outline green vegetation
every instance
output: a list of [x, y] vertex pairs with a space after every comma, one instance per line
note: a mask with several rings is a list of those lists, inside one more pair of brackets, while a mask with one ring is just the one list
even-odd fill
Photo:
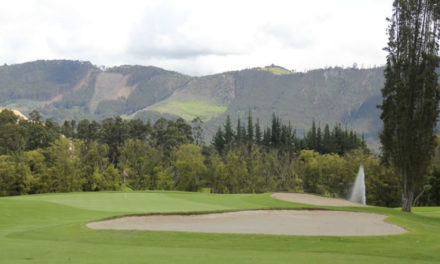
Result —
[[188, 121], [190, 121], [199, 116], [204, 122], [209, 120], [223, 113], [227, 110], [227, 106], [222, 105], [218, 105], [203, 101], [187, 101], [183, 102], [173, 101], [169, 101], [149, 108], [149, 110], [156, 111], [161, 113], [165, 113], [179, 116]]
[[0, 103], [10, 100], [25, 99], [29, 99], [37, 101], [42, 101], [49, 100], [58, 95], [70, 92], [88, 71], [95, 68], [90, 62], [61, 60], [47, 61], [41, 60], [41, 61], [30, 62], [21, 64], [0, 66]]
[[94, 70], [89, 73], [90, 74], [90, 78], [84, 87], [79, 87], [79, 89], [70, 91], [66, 93], [62, 96], [61, 100], [53, 103], [53, 106], [59, 109], [67, 109], [65, 110], [71, 109], [74, 107], [79, 107], [84, 108], [86, 113], [88, 110], [89, 104], [88, 104], [94, 93], [94, 87], [97, 75], [100, 71]]
[[235, 96], [233, 101], [229, 104], [226, 112], [218, 118], [207, 123], [207, 128], [215, 132], [220, 122], [225, 122], [226, 115], [230, 115], [232, 118], [245, 117], [248, 110], [252, 109], [254, 115], [259, 117], [261, 125], [270, 123], [273, 111], [287, 121], [292, 121], [292, 126], [297, 129], [298, 134], [303, 134], [311, 127], [313, 120], [318, 124], [324, 125], [326, 123], [333, 125], [339, 123], [347, 125], [360, 133], [364, 133], [368, 143], [377, 142], [377, 137], [380, 127], [379, 112], [375, 105], [380, 104], [380, 88], [384, 85], [383, 68], [363, 69], [356, 69], [352, 68], [344, 69], [336, 67], [332, 68], [315, 70], [304, 73], [293, 73], [289, 75], [275, 75], [259, 70], [245, 70], [234, 73], [235, 85]]
[[237, 120], [237, 126], [235, 130], [232, 127], [230, 117], [227, 116], [224, 128], [219, 127], [213, 139], [213, 144], [219, 153], [223, 153], [227, 145], [248, 145], [250, 152], [253, 145], [275, 148], [287, 152], [291, 155], [295, 152], [305, 149], [314, 150], [322, 154], [335, 153], [340, 155], [344, 155], [349, 152], [356, 149], [361, 148], [368, 152], [367, 147], [363, 139], [360, 139], [354, 131], [349, 131], [347, 128], [343, 129], [340, 124], [335, 126], [331, 129], [327, 123], [322, 131], [321, 127], [316, 127], [315, 122], [312, 123], [312, 127], [302, 139], [296, 136], [296, 131], [290, 124], [286, 125], [279, 117], [273, 114], [272, 119], [271, 126], [266, 128], [262, 132], [258, 119], [254, 127], [251, 111], [249, 112], [247, 126], [241, 123], [240, 119]]
[[[396, 190], [397, 182], [392, 171], [381, 165], [375, 157], [369, 155], [363, 142], [352, 132], [345, 131], [337, 126], [322, 137], [314, 125], [304, 139], [297, 139], [291, 127], [283, 124], [274, 114], [271, 128], [261, 129], [257, 121], [254, 128], [250, 112], [247, 127], [237, 121], [237, 130], [232, 129], [230, 122], [225, 124], [224, 136], [217, 135], [210, 146], [204, 146], [200, 119], [192, 120], [191, 125], [181, 118], [174, 121], [161, 118], [153, 124], [136, 119], [125, 121], [120, 118], [107, 118], [101, 123], [85, 119], [77, 123], [73, 120], [67, 121], [60, 127], [48, 119], [44, 124], [36, 110], [30, 114], [33, 121], [20, 121], [9, 111], [2, 111], [0, 115], [0, 141], [2, 145], [0, 155], [0, 196], [54, 192], [121, 190], [128, 188], [135, 190], [173, 190], [196, 191], [207, 188], [215, 193], [259, 193], [273, 191], [305, 191], [333, 197], [347, 197], [359, 165], [363, 164], [369, 176], [367, 182], [368, 200], [369, 204], [392, 206], [399, 204], [400, 192]], [[433, 182], [425, 204], [436, 204], [437, 185]]]
[[0, 242], [2, 246], [0, 253], [0, 263], [10, 264], [23, 263], [132, 263], [196, 263], [200, 262], [219, 263], [417, 263], [439, 263], [438, 246], [440, 242], [440, 223], [438, 218], [408, 214], [394, 209], [376, 208], [352, 209], [391, 215], [388, 221], [401, 225], [411, 232], [401, 235], [369, 237], [323, 237], [260, 235], [214, 234], [156, 231], [128, 231], [92, 230], [85, 227], [86, 223], [94, 220], [130, 214], [185, 212], [203, 212], [267, 208], [300, 208], [305, 206], [271, 199], [268, 194], [252, 194], [230, 195], [175, 192], [139, 192], [117, 193], [99, 192], [90, 193], [50, 194], [0, 198]]
[[[84, 119], [77, 123], [73, 120], [64, 122], [61, 127], [49, 120], [43, 121], [36, 110], [30, 114], [32, 121], [20, 120], [10, 110], [0, 112], [0, 196], [56, 192], [119, 190], [174, 190], [199, 191], [204, 189], [216, 193], [259, 193], [275, 191], [305, 191], [331, 197], [347, 197], [360, 164], [366, 171], [367, 200], [369, 204], [384, 206], [398, 206], [401, 201], [400, 183], [396, 173], [368, 152], [363, 141], [353, 132], [336, 126], [332, 129], [326, 126], [323, 133], [314, 124], [304, 138], [298, 138], [290, 125], [286, 125], [274, 114], [271, 127], [260, 127], [259, 121], [254, 121], [250, 112], [246, 125], [238, 121], [234, 130], [229, 118], [213, 139], [210, 145], [204, 145], [201, 119], [195, 119], [190, 124], [181, 118], [174, 121], [160, 118], [153, 124], [136, 119], [128, 121], [119, 118], [107, 118], [101, 123]], [[417, 204], [435, 206], [440, 204], [440, 151], [437, 150], [424, 186], [424, 192]]]
[[414, 209], [413, 207], [413, 212], [419, 215], [428, 216], [426, 217], [440, 218], [440, 207], [415, 207]]
[[[64, 61], [38, 61], [34, 62], [0, 67], [0, 106], [16, 108], [26, 114], [36, 108], [44, 118], [49, 118], [61, 124], [66, 120], [77, 120], [86, 119], [99, 121], [109, 117], [131, 115], [139, 112], [136, 118], [154, 121], [161, 117], [176, 119], [180, 116], [189, 121], [196, 116], [203, 117], [208, 138], [212, 137], [218, 125], [225, 121], [226, 115], [233, 117], [244, 117], [250, 108], [260, 119], [261, 125], [266, 125], [271, 119], [272, 112], [276, 112], [285, 120], [291, 120], [292, 124], [301, 134], [310, 127], [313, 119], [318, 124], [328, 123], [332, 125], [342, 123], [365, 135], [369, 144], [376, 142], [380, 126], [379, 113], [375, 106], [381, 103], [380, 89], [384, 83], [383, 68], [364, 69], [350, 68], [331, 68], [315, 70], [304, 73], [276, 74], [289, 72], [277, 67], [269, 67], [274, 74], [270, 74], [265, 70], [259, 68], [199, 77], [192, 77], [154, 67], [134, 66], [128, 65], [102, 70], [86, 62]], [[96, 76], [102, 73], [121, 74], [126, 82], [120, 83], [134, 88], [124, 100], [119, 99], [106, 101], [97, 100], [98, 111], [92, 113], [89, 107], [96, 84]], [[169, 101], [176, 102], [181, 100], [189, 101], [188, 105], [170, 105], [171, 112], [151, 112], [139, 111], [153, 105]], [[49, 101], [59, 95], [60, 101]], [[84, 87], [73, 91], [74, 87]], [[91, 72], [90, 78], [84, 78]], [[187, 109], [195, 106], [196, 110]], [[201, 101], [208, 102], [205, 106]]]
[[22, 120], [11, 111], [6, 109], [0, 112], [0, 155], [8, 154], [12, 155], [15, 153], [19, 153], [25, 150], [33, 150], [39, 148], [45, 148], [49, 146], [51, 142], [60, 136], [58, 124], [55, 123], [49, 119], [44, 122], [40, 120], [40, 116], [38, 112], [31, 112], [30, 116], [32, 120]]
[[293, 73], [284, 68], [278, 66], [272, 65], [273, 66], [269, 66], [262, 68], [260, 68], [261, 70], [270, 72], [274, 74], [275, 75], [288, 75]]
[[428, 0], [395, 0], [393, 4], [393, 15], [389, 22], [388, 33], [389, 37], [387, 63], [385, 71], [385, 84], [382, 90], [383, 102], [381, 106], [382, 111], [383, 129], [380, 135], [383, 151], [384, 159], [395, 167], [401, 178], [402, 194], [402, 210], [410, 211], [423, 191], [436, 143], [435, 136], [440, 101], [438, 77], [436, 70], [440, 65], [439, 47], [440, 39], [438, 28], [440, 21], [440, 10], [438, 1]]
[[129, 84], [136, 85], [136, 89], [128, 96], [125, 107], [125, 113], [130, 114], [166, 99], [177, 89], [185, 85], [189, 80], [191, 78], [181, 74], [161, 70], [160, 74], [150, 77], [149, 76], [149, 67], [141, 67], [145, 71], [134, 71], [130, 76]]

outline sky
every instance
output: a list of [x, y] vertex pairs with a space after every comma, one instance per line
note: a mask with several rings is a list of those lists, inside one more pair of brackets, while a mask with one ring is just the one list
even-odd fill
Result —
[[386, 18], [391, 16], [392, 0], [230, 0], [126, 0], [120, 1], [102, 0], [4, 0], [0, 9], [0, 64], [13, 64], [42, 59], [65, 59], [89, 61], [95, 65], [109, 67], [128, 64], [151, 65], [191, 75], [198, 76], [275, 64], [290, 70], [301, 71], [335, 66], [352, 67], [355, 63], [360, 67], [366, 68], [385, 64], [386, 54], [383, 50], [387, 42], [386, 30], [387, 26]]

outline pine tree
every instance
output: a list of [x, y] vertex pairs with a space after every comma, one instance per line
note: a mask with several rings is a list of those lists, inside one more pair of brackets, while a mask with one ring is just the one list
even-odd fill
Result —
[[247, 135], [247, 139], [250, 145], [251, 144], [252, 144], [254, 139], [253, 122], [252, 118], [252, 114], [251, 110], [249, 110], [248, 117]]
[[275, 113], [273, 113], [272, 120], [271, 139], [271, 145], [276, 148], [280, 146], [281, 140], [281, 122], [280, 118], [275, 115]]
[[246, 143], [247, 139], [247, 135], [246, 131], [247, 131], [246, 127], [244, 125], [242, 126], [241, 127], [240, 133], [241, 141], [242, 143]]
[[242, 130], [240, 118], [238, 118], [237, 122], [236, 135], [235, 139], [237, 143], [241, 143], [242, 137]]
[[226, 122], [224, 126], [224, 134], [225, 144], [230, 144], [232, 141], [234, 137], [234, 134], [232, 129], [231, 122], [229, 115], [226, 118]]
[[385, 74], [385, 84], [382, 90], [383, 101], [380, 107], [382, 111], [381, 118], [384, 124], [380, 137], [383, 148], [384, 159], [396, 168], [401, 177], [402, 191], [402, 210], [411, 212], [411, 207], [417, 199], [416, 195], [422, 191], [431, 157], [435, 146], [434, 133], [438, 115], [439, 93], [438, 77], [435, 71], [439, 64], [440, 2], [436, 0], [395, 0], [393, 4], [393, 16], [388, 20], [390, 24], [388, 30], [389, 40], [388, 45], [385, 49], [388, 53]]
[[316, 150], [317, 149], [316, 144], [317, 139], [316, 136], [316, 125], [314, 120], [312, 123], [312, 126], [307, 135], [307, 147], [312, 150]]
[[255, 126], [255, 140], [256, 144], [261, 144], [262, 139], [261, 128], [260, 129], [259, 119], [257, 119]]
[[316, 143], [315, 141], [316, 147], [316, 151], [318, 151], [320, 153], [324, 152], [322, 150], [322, 137], [321, 128], [322, 127], [318, 126], [316, 134]]
[[215, 147], [217, 151], [221, 154], [222, 154], [225, 146], [225, 139], [224, 134], [221, 128], [222, 127], [219, 127], [214, 137], [213, 136], [213, 141], [212, 143]]
[[323, 153], [330, 153], [332, 148], [332, 141], [331, 136], [330, 129], [328, 124], [326, 124], [324, 130], [324, 134], [322, 142], [323, 148]]
[[270, 147], [272, 142], [272, 136], [271, 129], [270, 128], [266, 128], [264, 131], [263, 136], [263, 145], [266, 145], [264, 146]]

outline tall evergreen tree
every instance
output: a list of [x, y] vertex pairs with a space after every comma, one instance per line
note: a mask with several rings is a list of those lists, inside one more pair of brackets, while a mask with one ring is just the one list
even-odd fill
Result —
[[332, 140], [329, 126], [330, 125], [326, 124], [324, 129], [324, 133], [322, 143], [322, 147], [323, 153], [330, 153], [332, 148]]
[[214, 145], [217, 151], [221, 154], [222, 154], [225, 146], [225, 137], [224, 133], [221, 128], [220, 125], [218, 129], [218, 130], [213, 138], [212, 144]]
[[322, 135], [320, 126], [318, 126], [316, 134], [316, 150], [321, 153], [322, 153]]
[[271, 143], [272, 139], [272, 135], [271, 130], [270, 128], [266, 128], [263, 133], [263, 145], [268, 146], [266, 147], [270, 147], [272, 145]]
[[242, 143], [246, 143], [247, 139], [247, 132], [246, 134], [247, 129], [246, 129], [245, 125], [242, 125], [240, 131], [239, 131], [241, 135], [240, 134], [241, 140]]
[[262, 140], [262, 135], [260, 126], [259, 121], [259, 119], [257, 119], [255, 126], [255, 140], [256, 144], [260, 144]]
[[231, 121], [229, 115], [226, 117], [226, 121], [224, 127], [224, 134], [225, 144], [230, 144], [232, 141], [234, 137], [233, 129], [232, 128]]
[[394, 165], [401, 177], [402, 191], [402, 210], [409, 211], [416, 200], [416, 195], [422, 191], [428, 166], [435, 146], [434, 131], [438, 116], [439, 92], [438, 77], [435, 71], [439, 65], [440, 5], [439, 0], [395, 0], [393, 4], [393, 14], [389, 21], [388, 33], [389, 37], [388, 45], [385, 49], [388, 53], [385, 74], [386, 81], [382, 91], [383, 101], [380, 107], [382, 111], [381, 117], [384, 125], [380, 136], [385, 160]]
[[236, 137], [235, 139], [237, 143], [241, 143], [242, 138], [242, 134], [241, 132], [242, 130], [240, 118], [238, 118], [237, 122]]
[[312, 126], [307, 135], [307, 141], [306, 143], [308, 148], [311, 149], [317, 150], [317, 138], [316, 125], [314, 120], [312, 123]]
[[273, 112], [272, 120], [271, 139], [271, 145], [274, 147], [279, 147], [281, 143], [281, 121], [279, 117], [274, 113]]
[[249, 110], [248, 117], [247, 135], [247, 140], [251, 145], [254, 139], [253, 122], [252, 118], [252, 114], [251, 110]]

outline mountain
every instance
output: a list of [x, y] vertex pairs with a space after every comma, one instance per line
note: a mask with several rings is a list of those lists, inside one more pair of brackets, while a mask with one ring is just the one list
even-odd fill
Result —
[[211, 135], [224, 122], [226, 115], [230, 115], [233, 120], [238, 118], [245, 119], [250, 109], [255, 118], [259, 118], [262, 125], [267, 125], [275, 111], [284, 121], [290, 121], [300, 135], [311, 126], [312, 121], [322, 125], [340, 123], [364, 134], [370, 143], [377, 144], [377, 135], [380, 128], [379, 112], [375, 106], [381, 102], [380, 90], [384, 83], [383, 68], [362, 69], [352, 68], [331, 68], [314, 70], [304, 73], [293, 73], [281, 67], [272, 65], [267, 67], [228, 72], [200, 77], [194, 77], [150, 66], [122, 66], [110, 68], [99, 68], [89, 62], [61, 60], [53, 61], [37, 61], [20, 64], [0, 66], [0, 106], [17, 109], [27, 114], [35, 108], [45, 117], [60, 122], [66, 119], [98, 119], [119, 115], [125, 118], [137, 118], [154, 120], [162, 116], [173, 118], [180, 116], [189, 121], [198, 115], [204, 121], [207, 134]]

